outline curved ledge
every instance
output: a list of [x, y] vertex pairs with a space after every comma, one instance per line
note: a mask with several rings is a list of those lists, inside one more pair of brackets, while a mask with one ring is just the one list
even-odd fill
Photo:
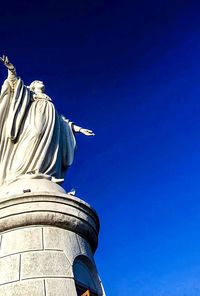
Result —
[[6, 231], [15, 228], [33, 225], [50, 225], [56, 227], [58, 227], [72, 231], [84, 237], [90, 244], [94, 252], [95, 252], [98, 243], [99, 221], [97, 214], [91, 207], [90, 205], [78, 198], [65, 194], [51, 194], [47, 192], [28, 193], [3, 199], [0, 203], [0, 232]]

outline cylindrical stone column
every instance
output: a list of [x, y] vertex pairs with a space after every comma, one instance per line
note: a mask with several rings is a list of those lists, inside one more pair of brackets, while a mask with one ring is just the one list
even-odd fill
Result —
[[104, 295], [103, 288], [97, 272], [93, 256], [96, 249], [98, 240], [99, 222], [96, 212], [86, 203], [82, 200], [67, 194], [58, 192], [54, 193], [42, 192], [28, 192], [25, 190], [23, 194], [8, 197], [1, 199], [0, 204], [0, 295], [9, 296], [70, 296], [81, 295], [88, 287], [93, 295]]

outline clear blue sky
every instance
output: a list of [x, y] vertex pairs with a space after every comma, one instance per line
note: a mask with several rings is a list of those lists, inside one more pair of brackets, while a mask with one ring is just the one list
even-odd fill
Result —
[[[96, 134], [96, 138], [87, 138], [81, 135], [77, 136], [78, 148], [74, 165], [68, 172], [64, 186], [67, 190], [76, 187], [77, 195], [90, 203], [98, 211], [101, 222], [101, 227], [99, 247], [95, 257], [98, 268], [108, 296], [200, 296], [200, 16], [200, 1], [153, 0], [149, 1], [109, 0], [50, 1], [12, 1], [1, 3], [0, 18], [0, 53], [8, 55], [17, 68], [18, 73], [28, 85], [34, 78], [45, 81], [47, 93], [52, 97], [59, 111], [79, 125], [93, 129]], [[5, 77], [6, 73], [2, 65], [0, 72], [1, 82]]]

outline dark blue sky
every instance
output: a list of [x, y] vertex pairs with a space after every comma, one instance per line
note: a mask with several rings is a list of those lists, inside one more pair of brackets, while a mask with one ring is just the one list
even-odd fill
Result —
[[[0, 53], [8, 55], [15, 65], [19, 74], [28, 85], [34, 78], [45, 81], [47, 93], [52, 97], [59, 111], [79, 125], [93, 129], [96, 134], [96, 138], [87, 138], [78, 134], [78, 148], [74, 165], [68, 173], [64, 184], [66, 189], [77, 188], [77, 196], [84, 199], [94, 206], [99, 214], [101, 222], [100, 242], [96, 257], [97, 265], [108, 296], [200, 296], [200, 115], [200, 1], [164, 1], [79, 0], [75, 1], [18, 1], [1, 4], [0, 16]], [[0, 72], [1, 82], [5, 78], [6, 73], [2, 65]]]

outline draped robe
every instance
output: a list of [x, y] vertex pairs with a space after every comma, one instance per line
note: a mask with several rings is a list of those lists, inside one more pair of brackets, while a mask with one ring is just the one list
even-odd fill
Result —
[[65, 170], [73, 163], [74, 152], [76, 144], [71, 122], [58, 114], [50, 98], [46, 94], [39, 95], [35, 94], [26, 86], [20, 78], [18, 77], [14, 90], [7, 79], [2, 86], [0, 98], [0, 186], [10, 183], [24, 176], [34, 177], [48, 178], [53, 181], [59, 183], [63, 181]]

